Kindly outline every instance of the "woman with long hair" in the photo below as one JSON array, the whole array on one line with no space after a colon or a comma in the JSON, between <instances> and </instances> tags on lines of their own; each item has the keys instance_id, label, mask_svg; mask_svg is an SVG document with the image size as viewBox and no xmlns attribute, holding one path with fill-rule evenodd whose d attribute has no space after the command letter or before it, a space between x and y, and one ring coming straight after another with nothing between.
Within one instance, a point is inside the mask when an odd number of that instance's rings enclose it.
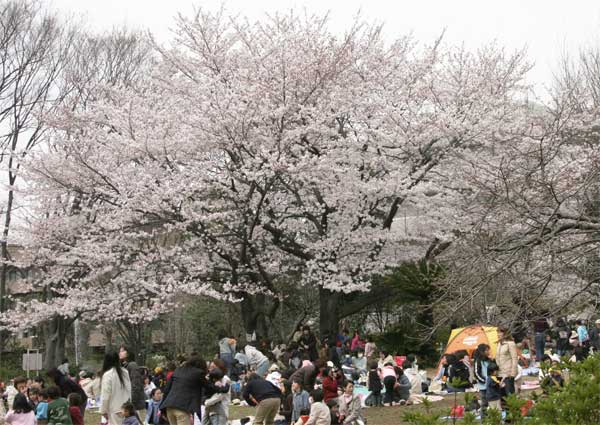
<instances>
[{"instance_id":1,"label":"woman with long hair","mask_svg":"<svg viewBox=\"0 0 600 425\"><path fill-rule=\"evenodd\" d=\"M102 369L101 388L101 399L100 412L108 421L110 425L120 425L124 422L121 414L122 405L131 400L131 384L128 372L121 365L118 352L110 352L105 355Z\"/></svg>"}]
</instances>

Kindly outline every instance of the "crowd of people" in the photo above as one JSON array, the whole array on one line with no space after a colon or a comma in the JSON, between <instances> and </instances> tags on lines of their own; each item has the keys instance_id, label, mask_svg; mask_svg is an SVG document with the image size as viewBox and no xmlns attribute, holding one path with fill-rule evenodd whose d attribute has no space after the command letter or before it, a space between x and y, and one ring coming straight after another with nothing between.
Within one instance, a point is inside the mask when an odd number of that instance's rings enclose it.
<instances>
[{"instance_id":1,"label":"crowd of people","mask_svg":"<svg viewBox=\"0 0 600 425\"><path fill-rule=\"evenodd\" d=\"M83 425L86 409L99 409L103 424L116 425L227 425L230 404L246 404L256 407L253 424L333 425L365 425L363 406L397 406L419 402L425 392L461 392L474 387L479 393L482 412L489 406L501 409L505 397L518 391L523 370L538 367L543 386L564 384L558 365L560 355L582 361L591 351L600 349L600 320L589 330L580 321L572 331L563 319L552 326L546 319L533 321L533 345L527 335L517 344L506 329L499 329L494 359L490 345L481 343L473 353L463 350L443 355L437 376L430 380L420 369L415 355L399 356L378 348L371 338L362 338L358 330L351 334L345 329L334 337L319 340L308 326L299 326L289 344L275 346L265 342L250 341L244 345L224 333L219 338L217 355L207 363L197 352L150 371L137 365L126 347L105 355L102 368L95 375L82 370L77 376L70 376L68 361L47 372L47 377L25 378L16 376L8 387L0 386L4 402L0 404L1 416L8 425Z\"/></svg>"}]
</instances>

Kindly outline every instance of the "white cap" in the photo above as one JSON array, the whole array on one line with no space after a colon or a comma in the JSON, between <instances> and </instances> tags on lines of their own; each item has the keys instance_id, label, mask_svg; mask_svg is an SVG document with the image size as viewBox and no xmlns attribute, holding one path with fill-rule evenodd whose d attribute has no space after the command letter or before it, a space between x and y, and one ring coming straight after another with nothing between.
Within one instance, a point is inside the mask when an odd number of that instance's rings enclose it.
<instances>
[{"instance_id":1,"label":"white cap","mask_svg":"<svg viewBox=\"0 0 600 425\"><path fill-rule=\"evenodd\" d=\"M600 324L600 319L597 319L595 322L595 324Z\"/></svg>"},{"instance_id":2,"label":"white cap","mask_svg":"<svg viewBox=\"0 0 600 425\"><path fill-rule=\"evenodd\" d=\"M332 361L328 361L327 363L327 367L333 368L334 367L334 363Z\"/></svg>"}]
</instances>

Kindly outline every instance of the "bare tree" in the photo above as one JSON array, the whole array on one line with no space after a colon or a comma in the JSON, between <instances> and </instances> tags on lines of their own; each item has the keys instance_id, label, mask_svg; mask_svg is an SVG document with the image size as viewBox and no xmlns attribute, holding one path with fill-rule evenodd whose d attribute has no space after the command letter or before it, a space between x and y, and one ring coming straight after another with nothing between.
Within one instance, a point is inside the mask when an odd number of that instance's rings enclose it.
<instances>
[{"instance_id":1,"label":"bare tree","mask_svg":"<svg viewBox=\"0 0 600 425\"><path fill-rule=\"evenodd\" d=\"M44 139L45 132L42 117L58 104L62 95L56 84L66 62L72 35L56 16L46 11L38 1L5 1L0 4L0 161L6 189L1 211L3 224L0 245L0 254L2 261L0 272L0 312L4 312L6 308L7 274L12 260L8 249L11 226L18 203L15 197L21 166L21 160Z\"/></svg>"}]
</instances>

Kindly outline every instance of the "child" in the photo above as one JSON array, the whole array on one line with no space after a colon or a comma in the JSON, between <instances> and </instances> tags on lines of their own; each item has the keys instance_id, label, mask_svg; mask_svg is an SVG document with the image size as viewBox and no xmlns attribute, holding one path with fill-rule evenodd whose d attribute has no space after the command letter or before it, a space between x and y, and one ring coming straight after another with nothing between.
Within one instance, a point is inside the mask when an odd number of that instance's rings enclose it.
<instances>
[{"instance_id":1,"label":"child","mask_svg":"<svg viewBox=\"0 0 600 425\"><path fill-rule=\"evenodd\" d=\"M371 406L378 407L383 406L383 402L381 393L383 386L377 368L378 365L376 361L372 361L370 364L370 368L368 376L368 389L371 393Z\"/></svg>"},{"instance_id":2,"label":"child","mask_svg":"<svg viewBox=\"0 0 600 425\"><path fill-rule=\"evenodd\" d=\"M59 387L53 386L48 388L47 392L48 408L47 419L48 417L48 425L73 425L69 411L69 405L66 399L60 397L60 392Z\"/></svg>"},{"instance_id":3,"label":"child","mask_svg":"<svg viewBox=\"0 0 600 425\"><path fill-rule=\"evenodd\" d=\"M81 401L81 396L77 393L72 393L68 395L69 409L70 416L72 421L73 425L84 425L83 416L82 416L80 407L82 402Z\"/></svg>"},{"instance_id":4,"label":"child","mask_svg":"<svg viewBox=\"0 0 600 425\"><path fill-rule=\"evenodd\" d=\"M37 406L40 401L40 388L36 387L31 387L28 392L30 404L35 412Z\"/></svg>"},{"instance_id":5,"label":"child","mask_svg":"<svg viewBox=\"0 0 600 425\"><path fill-rule=\"evenodd\" d=\"M12 425L35 425L36 423L35 415L32 408L24 394L19 393L15 395L13 405L11 411L10 409L5 418L7 424Z\"/></svg>"},{"instance_id":6,"label":"child","mask_svg":"<svg viewBox=\"0 0 600 425\"><path fill-rule=\"evenodd\" d=\"M214 368L209 373L209 380L210 384L206 391L207 400L205 402L205 410L202 419L202 425L227 425L228 420L224 402L227 398L230 386L228 385L221 385L220 382L224 376L223 372L219 368Z\"/></svg>"},{"instance_id":7,"label":"child","mask_svg":"<svg viewBox=\"0 0 600 425\"><path fill-rule=\"evenodd\" d=\"M121 414L122 412L123 420L122 425L140 425L140 421L137 415L137 413L133 404L129 402L123 404Z\"/></svg>"},{"instance_id":8,"label":"child","mask_svg":"<svg viewBox=\"0 0 600 425\"><path fill-rule=\"evenodd\" d=\"M161 425L165 423L165 422L161 415L160 409L160 405L162 401L163 396L162 391L158 388L154 388L150 394L150 399L148 404L148 408L146 412L145 424L150 425Z\"/></svg>"},{"instance_id":9,"label":"child","mask_svg":"<svg viewBox=\"0 0 600 425\"><path fill-rule=\"evenodd\" d=\"M39 393L39 400L36 407L35 412L36 418L38 425L46 425L48 422L48 393L46 389L42 389Z\"/></svg>"},{"instance_id":10,"label":"child","mask_svg":"<svg viewBox=\"0 0 600 425\"><path fill-rule=\"evenodd\" d=\"M502 408L501 407L502 389L504 386L504 382L497 377L498 367L496 363L493 362L488 365L487 371L486 386L486 394L485 394L489 409L490 408L494 408L501 412Z\"/></svg>"}]
</instances>

